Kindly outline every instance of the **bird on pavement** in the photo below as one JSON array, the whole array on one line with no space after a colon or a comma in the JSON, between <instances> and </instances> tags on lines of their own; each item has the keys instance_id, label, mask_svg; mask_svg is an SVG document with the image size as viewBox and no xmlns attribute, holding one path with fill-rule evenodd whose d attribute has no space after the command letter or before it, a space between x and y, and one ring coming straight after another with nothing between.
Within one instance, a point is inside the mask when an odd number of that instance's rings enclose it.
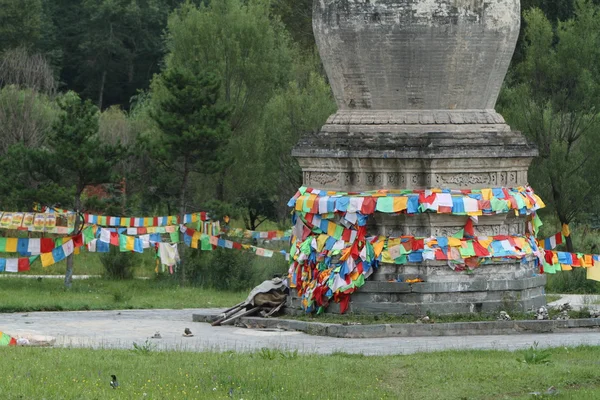
<instances>
[{"instance_id":1,"label":"bird on pavement","mask_svg":"<svg viewBox=\"0 0 600 400\"><path fill-rule=\"evenodd\" d=\"M116 389L119 385L116 375L111 375L111 379L110 386L114 389Z\"/></svg>"},{"instance_id":2,"label":"bird on pavement","mask_svg":"<svg viewBox=\"0 0 600 400\"><path fill-rule=\"evenodd\" d=\"M184 336L193 336L193 335L190 329L189 328L185 328L184 332Z\"/></svg>"}]
</instances>

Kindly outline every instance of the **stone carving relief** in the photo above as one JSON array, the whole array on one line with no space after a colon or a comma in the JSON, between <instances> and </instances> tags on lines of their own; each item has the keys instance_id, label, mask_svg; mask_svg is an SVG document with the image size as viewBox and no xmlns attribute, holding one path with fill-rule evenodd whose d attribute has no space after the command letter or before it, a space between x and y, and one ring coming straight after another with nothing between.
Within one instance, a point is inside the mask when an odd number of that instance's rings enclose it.
<instances>
[{"instance_id":1,"label":"stone carving relief","mask_svg":"<svg viewBox=\"0 0 600 400\"><path fill-rule=\"evenodd\" d=\"M372 186L376 186L379 188L383 187L383 174L379 173L367 173L366 176L366 181L367 185Z\"/></svg>"},{"instance_id":2,"label":"stone carving relief","mask_svg":"<svg viewBox=\"0 0 600 400\"><path fill-rule=\"evenodd\" d=\"M339 180L339 173L316 172L306 171L304 173L304 182L309 186L318 187L321 185L326 185L340 181Z\"/></svg>"},{"instance_id":3,"label":"stone carving relief","mask_svg":"<svg viewBox=\"0 0 600 400\"><path fill-rule=\"evenodd\" d=\"M354 173L350 172L352 173L345 173L345 184L350 185L356 185L361 183L361 178L360 173Z\"/></svg>"},{"instance_id":4,"label":"stone carving relief","mask_svg":"<svg viewBox=\"0 0 600 400\"><path fill-rule=\"evenodd\" d=\"M492 184L495 180L495 176L493 179L491 173L485 173L481 174L446 174L448 175L437 174L435 179L437 184L446 185L451 185L462 186L467 187L474 184Z\"/></svg>"},{"instance_id":5,"label":"stone carving relief","mask_svg":"<svg viewBox=\"0 0 600 400\"><path fill-rule=\"evenodd\" d=\"M507 181L507 173L505 172L501 172L500 175L500 183L502 186L506 185Z\"/></svg>"}]
</instances>

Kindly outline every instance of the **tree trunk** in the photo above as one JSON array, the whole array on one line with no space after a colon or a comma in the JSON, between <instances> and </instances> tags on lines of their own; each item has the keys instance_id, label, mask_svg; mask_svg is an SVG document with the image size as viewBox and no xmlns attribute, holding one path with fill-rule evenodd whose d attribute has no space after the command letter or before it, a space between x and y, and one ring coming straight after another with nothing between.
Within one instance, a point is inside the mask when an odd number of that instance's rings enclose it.
<instances>
[{"instance_id":1,"label":"tree trunk","mask_svg":"<svg viewBox=\"0 0 600 400\"><path fill-rule=\"evenodd\" d=\"M186 196L189 170L188 162L187 158L184 162L184 167L181 191L180 192L180 224L183 225L184 223L184 218L186 211ZM185 250L182 246L182 251L180 251L180 263L179 267L180 273L180 286L184 287L185 281Z\"/></svg>"},{"instance_id":2,"label":"tree trunk","mask_svg":"<svg viewBox=\"0 0 600 400\"><path fill-rule=\"evenodd\" d=\"M103 100L103 94L105 85L106 77L107 74L106 69L104 69L102 75L99 92L98 104L98 108L101 110L102 110Z\"/></svg>"},{"instance_id":3,"label":"tree trunk","mask_svg":"<svg viewBox=\"0 0 600 400\"><path fill-rule=\"evenodd\" d=\"M572 241L571 235L565 237L565 243L567 248L567 252L574 253L574 249ZM562 230L563 225L568 225L569 221L565 218L563 216L559 215L559 220L561 224L561 232Z\"/></svg>"},{"instance_id":4,"label":"tree trunk","mask_svg":"<svg viewBox=\"0 0 600 400\"><path fill-rule=\"evenodd\" d=\"M565 238L566 242L567 251L571 253L573 253L575 252L574 249L571 236L568 236Z\"/></svg>"},{"instance_id":5,"label":"tree trunk","mask_svg":"<svg viewBox=\"0 0 600 400\"><path fill-rule=\"evenodd\" d=\"M72 281L74 262L74 254L72 254L67 257L67 264L64 283L66 289L70 289L72 285ZM74 227L73 234L77 234L79 230L80 221L80 217L79 213L81 200L81 193L79 190L75 200L75 210L76 214Z\"/></svg>"},{"instance_id":6,"label":"tree trunk","mask_svg":"<svg viewBox=\"0 0 600 400\"><path fill-rule=\"evenodd\" d=\"M224 196L225 184L225 179L226 173L224 169L223 171L219 172L217 178L216 192L216 196L217 200L221 201L225 200Z\"/></svg>"}]
</instances>

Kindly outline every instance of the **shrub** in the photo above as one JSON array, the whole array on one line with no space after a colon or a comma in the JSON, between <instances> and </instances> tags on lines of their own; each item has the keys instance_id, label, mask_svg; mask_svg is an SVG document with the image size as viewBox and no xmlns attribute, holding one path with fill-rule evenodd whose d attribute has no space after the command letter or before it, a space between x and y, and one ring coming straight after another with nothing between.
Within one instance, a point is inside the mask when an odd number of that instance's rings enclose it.
<instances>
[{"instance_id":1,"label":"shrub","mask_svg":"<svg viewBox=\"0 0 600 400\"><path fill-rule=\"evenodd\" d=\"M260 257L248 252L236 250L218 248L211 252L186 249L186 267L187 279L194 284L219 290L242 291L251 289L265 280L270 279L276 274L284 275L288 269L286 263L280 255L275 255L271 258Z\"/></svg>"},{"instance_id":2,"label":"shrub","mask_svg":"<svg viewBox=\"0 0 600 400\"><path fill-rule=\"evenodd\" d=\"M117 247L111 246L108 253L101 253L100 259L105 271L104 276L105 278L118 280L129 279L133 279L133 269L135 261L135 255L130 252L121 252Z\"/></svg>"}]
</instances>

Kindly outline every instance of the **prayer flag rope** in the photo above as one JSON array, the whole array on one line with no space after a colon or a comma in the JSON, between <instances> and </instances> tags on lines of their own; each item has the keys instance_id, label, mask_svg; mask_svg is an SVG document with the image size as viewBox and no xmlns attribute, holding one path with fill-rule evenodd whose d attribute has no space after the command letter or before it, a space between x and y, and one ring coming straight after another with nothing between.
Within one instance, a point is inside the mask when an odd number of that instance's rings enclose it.
<instances>
[{"instance_id":1,"label":"prayer flag rope","mask_svg":"<svg viewBox=\"0 0 600 400\"><path fill-rule=\"evenodd\" d=\"M528 215L545 206L541 199L536 195L530 187L504 188L496 188L473 190L447 190L443 189L421 190L383 190L358 193L346 192L334 192L302 187L287 204L297 212L325 215L331 213L354 214L366 216L376 212L416 214L427 212L475 216L499 214L514 211L522 215Z\"/></svg>"},{"instance_id":2,"label":"prayer flag rope","mask_svg":"<svg viewBox=\"0 0 600 400\"><path fill-rule=\"evenodd\" d=\"M0 212L0 229L19 230L60 234L68 234L73 232L75 220L75 213L71 212L67 213L43 213L21 212Z\"/></svg>"},{"instance_id":3,"label":"prayer flag rope","mask_svg":"<svg viewBox=\"0 0 600 400\"><path fill-rule=\"evenodd\" d=\"M563 244L564 240L564 236L561 231L545 239L541 240L538 241L539 247L540 247L546 250L553 250L559 245Z\"/></svg>"},{"instance_id":4,"label":"prayer flag rope","mask_svg":"<svg viewBox=\"0 0 600 400\"><path fill-rule=\"evenodd\" d=\"M185 214L183 221L181 221L179 216L140 217L127 217L105 216L84 213L84 223L94 225L105 227L158 227L171 225L175 225L200 222L201 221L207 221L210 219L206 212L196 212L198 213Z\"/></svg>"},{"instance_id":5,"label":"prayer flag rope","mask_svg":"<svg viewBox=\"0 0 600 400\"><path fill-rule=\"evenodd\" d=\"M283 231L278 230L270 231L256 231L248 230L240 228L224 228L221 233L231 237L250 239L282 240L283 241L289 240L291 236L291 230Z\"/></svg>"}]
</instances>

